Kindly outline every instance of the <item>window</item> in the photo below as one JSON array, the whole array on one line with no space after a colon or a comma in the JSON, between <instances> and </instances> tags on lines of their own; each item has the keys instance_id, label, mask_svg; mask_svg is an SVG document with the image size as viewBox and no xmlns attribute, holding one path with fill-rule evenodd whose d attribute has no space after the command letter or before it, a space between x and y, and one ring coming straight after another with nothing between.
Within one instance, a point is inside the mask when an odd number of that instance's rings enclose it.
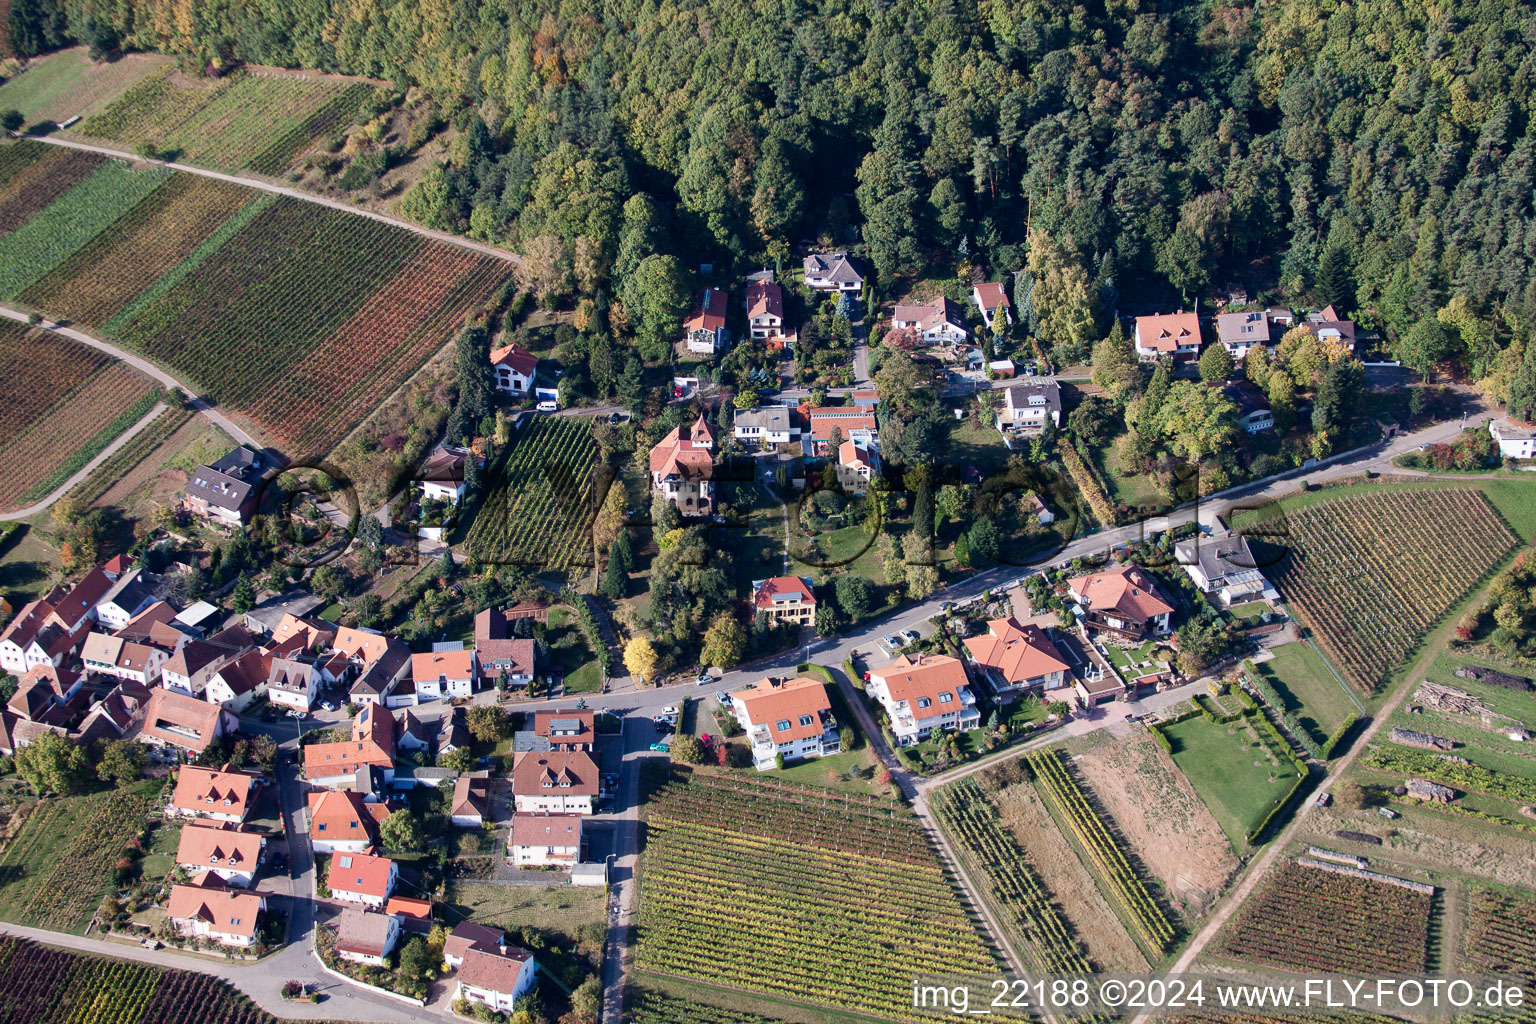
<instances>
[{"instance_id":1,"label":"window","mask_svg":"<svg viewBox=\"0 0 1536 1024\"><path fill-rule=\"evenodd\" d=\"M813 722L812 716L808 715L801 715L799 718L799 724L802 726L810 726Z\"/></svg>"},{"instance_id":2,"label":"window","mask_svg":"<svg viewBox=\"0 0 1536 1024\"><path fill-rule=\"evenodd\" d=\"M939 695L939 700L941 704L946 704L952 702L953 698L952 694L948 692L944 692Z\"/></svg>"},{"instance_id":3,"label":"window","mask_svg":"<svg viewBox=\"0 0 1536 1024\"><path fill-rule=\"evenodd\" d=\"M917 701L917 708L928 708L931 704L931 699L927 697L920 697Z\"/></svg>"},{"instance_id":4,"label":"window","mask_svg":"<svg viewBox=\"0 0 1536 1024\"><path fill-rule=\"evenodd\" d=\"M788 731L791 727L791 722L788 720L780 720L775 723L775 729L778 731Z\"/></svg>"}]
</instances>

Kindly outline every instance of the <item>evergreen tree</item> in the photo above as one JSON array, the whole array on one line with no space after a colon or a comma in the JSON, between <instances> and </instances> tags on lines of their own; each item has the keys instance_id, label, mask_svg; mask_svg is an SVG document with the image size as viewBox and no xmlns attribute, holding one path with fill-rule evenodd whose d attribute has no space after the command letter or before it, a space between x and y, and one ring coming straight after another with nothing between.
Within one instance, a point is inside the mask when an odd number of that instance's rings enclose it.
<instances>
[{"instance_id":1,"label":"evergreen tree","mask_svg":"<svg viewBox=\"0 0 1536 1024\"><path fill-rule=\"evenodd\" d=\"M1199 359L1198 368L1202 380L1208 383L1221 383L1229 379L1234 371L1234 361L1225 346L1219 343L1208 346Z\"/></svg>"},{"instance_id":2,"label":"evergreen tree","mask_svg":"<svg viewBox=\"0 0 1536 1024\"><path fill-rule=\"evenodd\" d=\"M242 572L238 577L231 598L231 607L234 612L242 615L250 611L255 605L255 599L254 588L248 575Z\"/></svg>"}]
</instances>

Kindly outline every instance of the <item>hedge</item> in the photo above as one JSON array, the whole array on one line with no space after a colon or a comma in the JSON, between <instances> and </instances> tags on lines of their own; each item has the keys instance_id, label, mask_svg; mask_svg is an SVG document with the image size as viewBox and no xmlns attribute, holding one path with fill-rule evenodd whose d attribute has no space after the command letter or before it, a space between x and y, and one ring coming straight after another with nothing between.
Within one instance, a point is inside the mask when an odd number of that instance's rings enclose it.
<instances>
[{"instance_id":1,"label":"hedge","mask_svg":"<svg viewBox=\"0 0 1536 1024\"><path fill-rule=\"evenodd\" d=\"M1335 750L1355 728L1359 721L1359 717L1352 714L1346 718L1337 730L1327 738L1322 748L1320 758L1327 759L1332 757Z\"/></svg>"}]
</instances>

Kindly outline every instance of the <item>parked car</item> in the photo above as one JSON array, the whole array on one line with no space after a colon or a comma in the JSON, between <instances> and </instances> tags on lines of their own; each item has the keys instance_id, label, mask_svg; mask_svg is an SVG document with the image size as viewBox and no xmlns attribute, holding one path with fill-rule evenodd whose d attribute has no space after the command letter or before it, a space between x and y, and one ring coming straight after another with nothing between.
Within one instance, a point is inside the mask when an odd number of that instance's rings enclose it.
<instances>
[{"instance_id":1,"label":"parked car","mask_svg":"<svg viewBox=\"0 0 1536 1024\"><path fill-rule=\"evenodd\" d=\"M1328 792L1323 792L1318 794L1315 800L1316 807L1327 807L1331 802L1331 796Z\"/></svg>"},{"instance_id":2,"label":"parked car","mask_svg":"<svg viewBox=\"0 0 1536 1024\"><path fill-rule=\"evenodd\" d=\"M698 676L695 681L695 685L701 686L710 684L714 681L714 677L706 673Z\"/></svg>"},{"instance_id":3,"label":"parked car","mask_svg":"<svg viewBox=\"0 0 1536 1024\"><path fill-rule=\"evenodd\" d=\"M660 714L665 717L675 718L680 712L679 705L668 705L661 710Z\"/></svg>"},{"instance_id":4,"label":"parked car","mask_svg":"<svg viewBox=\"0 0 1536 1024\"><path fill-rule=\"evenodd\" d=\"M665 753L669 753L670 747L668 743L664 742L655 742L650 745L651 752Z\"/></svg>"},{"instance_id":5,"label":"parked car","mask_svg":"<svg viewBox=\"0 0 1536 1024\"><path fill-rule=\"evenodd\" d=\"M717 690L714 695L716 699L722 707L730 708L731 704L731 699L729 694L722 690Z\"/></svg>"},{"instance_id":6,"label":"parked car","mask_svg":"<svg viewBox=\"0 0 1536 1024\"><path fill-rule=\"evenodd\" d=\"M333 712L337 710L337 705L330 701L326 701L321 704L322 709L328 712Z\"/></svg>"},{"instance_id":7,"label":"parked car","mask_svg":"<svg viewBox=\"0 0 1536 1024\"><path fill-rule=\"evenodd\" d=\"M885 635L880 638L879 643L886 648L889 652L893 652L902 645L896 637L889 635Z\"/></svg>"},{"instance_id":8,"label":"parked car","mask_svg":"<svg viewBox=\"0 0 1536 1024\"><path fill-rule=\"evenodd\" d=\"M914 630L908 630L899 633L904 643L909 644L917 642L920 638L919 634Z\"/></svg>"},{"instance_id":9,"label":"parked car","mask_svg":"<svg viewBox=\"0 0 1536 1024\"><path fill-rule=\"evenodd\" d=\"M941 602L940 608L941 612L947 613L953 611L956 606L954 602L950 601Z\"/></svg>"}]
</instances>

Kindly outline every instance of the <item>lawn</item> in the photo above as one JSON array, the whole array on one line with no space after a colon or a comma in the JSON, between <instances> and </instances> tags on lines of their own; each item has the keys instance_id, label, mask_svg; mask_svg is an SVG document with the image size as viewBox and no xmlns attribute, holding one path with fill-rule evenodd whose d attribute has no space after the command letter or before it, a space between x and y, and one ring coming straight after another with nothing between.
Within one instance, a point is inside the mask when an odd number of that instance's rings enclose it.
<instances>
[{"instance_id":1,"label":"lawn","mask_svg":"<svg viewBox=\"0 0 1536 1024\"><path fill-rule=\"evenodd\" d=\"M1141 473L1123 477L1124 465L1121 454L1120 437L1112 442L1093 447L1092 454L1095 465L1112 501L1132 507L1164 508L1167 503L1153 481Z\"/></svg>"},{"instance_id":2,"label":"lawn","mask_svg":"<svg viewBox=\"0 0 1536 1024\"><path fill-rule=\"evenodd\" d=\"M565 694L597 692L602 686L601 670L595 654L588 643L580 625L567 608L553 608L550 613L545 639L550 646L553 659L562 675Z\"/></svg>"},{"instance_id":3,"label":"lawn","mask_svg":"<svg viewBox=\"0 0 1536 1024\"><path fill-rule=\"evenodd\" d=\"M1159 727L1174 747L1173 758L1209 809L1239 855L1250 849L1246 837L1290 790L1297 773L1286 760L1272 768L1262 745L1251 736L1242 723L1218 724L1199 716Z\"/></svg>"},{"instance_id":4,"label":"lawn","mask_svg":"<svg viewBox=\"0 0 1536 1024\"><path fill-rule=\"evenodd\" d=\"M450 883L444 905L447 919L452 925L470 919L512 931L526 926L558 930L575 937L583 926L605 923L604 890L596 887L574 886L564 883L562 873L550 872L551 886L507 885L494 882L457 880Z\"/></svg>"},{"instance_id":5,"label":"lawn","mask_svg":"<svg viewBox=\"0 0 1536 1024\"><path fill-rule=\"evenodd\" d=\"M179 846L182 826L166 821L156 827L151 837L148 850L141 863L141 871L146 880L162 880L170 875L175 867L175 854Z\"/></svg>"},{"instance_id":6,"label":"lawn","mask_svg":"<svg viewBox=\"0 0 1536 1024\"><path fill-rule=\"evenodd\" d=\"M1120 672L1140 675L1152 668L1143 669L1143 663L1152 660L1152 653L1158 646L1157 642L1149 640L1137 646L1124 648L1114 642L1106 642L1103 646L1107 658Z\"/></svg>"},{"instance_id":7,"label":"lawn","mask_svg":"<svg viewBox=\"0 0 1536 1024\"><path fill-rule=\"evenodd\" d=\"M749 766L746 770L759 778L822 788L862 796L873 794L880 795L880 788L872 783L876 768L874 755L867 749L793 762L781 770L773 769L757 773Z\"/></svg>"},{"instance_id":8,"label":"lawn","mask_svg":"<svg viewBox=\"0 0 1536 1024\"><path fill-rule=\"evenodd\" d=\"M1001 434L995 428L975 426L968 419L959 421L948 420L949 431L945 462L958 466L974 465L986 479L998 475L1005 470L1008 458L1012 453L1005 445Z\"/></svg>"},{"instance_id":9,"label":"lawn","mask_svg":"<svg viewBox=\"0 0 1536 1024\"><path fill-rule=\"evenodd\" d=\"M1332 734L1349 716L1361 713L1361 709L1350 694L1308 643L1297 642L1279 648L1274 659L1255 666L1298 720L1315 738L1324 739Z\"/></svg>"},{"instance_id":10,"label":"lawn","mask_svg":"<svg viewBox=\"0 0 1536 1024\"><path fill-rule=\"evenodd\" d=\"M1272 610L1268 603L1261 601L1256 601L1233 606L1228 609L1229 614L1236 619L1258 623L1263 614Z\"/></svg>"},{"instance_id":11,"label":"lawn","mask_svg":"<svg viewBox=\"0 0 1536 1024\"><path fill-rule=\"evenodd\" d=\"M0 592L6 595L14 610L19 610L23 604L44 594L52 584L52 572L61 563L58 551L43 541L30 524L23 524L20 528L0 540ZM41 519L48 519L45 513Z\"/></svg>"}]
</instances>

